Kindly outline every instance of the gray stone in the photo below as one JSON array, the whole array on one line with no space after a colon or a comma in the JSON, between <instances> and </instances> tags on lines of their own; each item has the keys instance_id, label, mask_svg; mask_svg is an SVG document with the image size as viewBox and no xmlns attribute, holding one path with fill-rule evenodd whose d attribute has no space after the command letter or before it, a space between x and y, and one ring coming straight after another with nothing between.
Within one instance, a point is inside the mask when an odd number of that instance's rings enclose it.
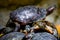
<instances>
[{"instance_id":1,"label":"gray stone","mask_svg":"<svg viewBox=\"0 0 60 40\"><path fill-rule=\"evenodd\" d=\"M52 35L46 32L41 32L43 33L36 33L32 39L33 40L57 40L57 38L56 38Z\"/></svg>"},{"instance_id":2,"label":"gray stone","mask_svg":"<svg viewBox=\"0 0 60 40\"><path fill-rule=\"evenodd\" d=\"M0 40L22 40L22 39L24 36L24 34L19 32L13 32L8 34L7 34L0 38Z\"/></svg>"}]
</instances>

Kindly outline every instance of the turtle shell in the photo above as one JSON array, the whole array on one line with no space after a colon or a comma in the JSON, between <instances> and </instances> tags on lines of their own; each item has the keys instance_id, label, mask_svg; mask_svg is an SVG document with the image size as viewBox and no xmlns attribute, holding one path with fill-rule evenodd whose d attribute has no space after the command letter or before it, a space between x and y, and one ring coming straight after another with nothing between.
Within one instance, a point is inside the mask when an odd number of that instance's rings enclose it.
<instances>
[{"instance_id":1,"label":"turtle shell","mask_svg":"<svg viewBox=\"0 0 60 40\"><path fill-rule=\"evenodd\" d=\"M10 18L13 20L23 23L29 23L34 22L38 20L41 20L45 18L47 13L46 9L42 8L39 8L35 6L26 6L19 8L10 13Z\"/></svg>"}]
</instances>

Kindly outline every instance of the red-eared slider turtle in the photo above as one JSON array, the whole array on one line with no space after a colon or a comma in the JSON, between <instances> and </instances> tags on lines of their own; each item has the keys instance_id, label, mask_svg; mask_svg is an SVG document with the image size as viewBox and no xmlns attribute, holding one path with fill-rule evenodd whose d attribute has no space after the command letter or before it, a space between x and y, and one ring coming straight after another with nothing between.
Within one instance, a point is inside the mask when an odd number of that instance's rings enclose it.
<instances>
[{"instance_id":1,"label":"red-eared slider turtle","mask_svg":"<svg viewBox=\"0 0 60 40\"><path fill-rule=\"evenodd\" d=\"M27 6L21 7L15 10L10 13L10 18L6 26L9 27L13 27L11 28L15 27L15 30L13 28L13 31L19 31L17 30L25 29L26 24L27 25L30 25L32 28L31 24L38 21L43 20L47 17L45 16L47 16L52 13L56 6L54 5L47 8L48 9L41 8L34 6ZM16 23L17 23L17 24L16 25ZM43 27L42 26L42 28L43 28Z\"/></svg>"},{"instance_id":2,"label":"red-eared slider turtle","mask_svg":"<svg viewBox=\"0 0 60 40\"><path fill-rule=\"evenodd\" d=\"M48 9L40 8L35 6L24 6L24 7L19 8L10 13L10 18L6 26L6 27L12 27L13 28L14 26L15 30L13 29L13 31L18 31L18 30L21 30L21 29L24 30L25 29L29 31L30 28L30 32L26 36L28 36L29 34L34 33L33 36L35 35L35 37L32 37L32 39L31 40L48 40L48 38L47 37L49 37L49 39L51 39L51 40L58 40L53 35L48 35L49 33L46 33L44 34L44 33L42 35L40 34L42 32L36 33L32 31L31 30L34 30L34 27L33 27L34 25L30 25L33 24L34 22L36 22L43 20L46 18L46 16L47 16L53 12L53 10L55 9L55 6L51 6L51 7L47 8ZM22 36L19 37L19 35L17 34L18 35L18 38L16 39L15 35L13 35L11 34L13 37L9 38L9 36L8 37L5 36L5 37L4 36L1 38L1 40L5 40L6 37L6 40L11 39L12 40L12 39L20 40L19 38L21 37L23 38ZM25 28L26 27L26 25L29 25L30 27ZM10 34L7 34L7 35L10 35ZM36 35L38 35L37 37ZM41 37L39 35L41 35ZM45 37L44 35L46 35ZM46 38L46 39L43 38ZM42 28L43 29L43 27ZM21 35L23 35L21 34ZM39 38L37 39L37 38ZM23 40L21 39L21 40ZM13 34L14 34L14 33ZM14 38L15 37L15 38ZM28 38L28 37L27 38ZM12 39L11 39L12 38ZM36 38L36 39L35 39ZM40 39L41 38L41 39ZM24 40L25 40L25 39Z\"/></svg>"},{"instance_id":3,"label":"red-eared slider turtle","mask_svg":"<svg viewBox=\"0 0 60 40\"><path fill-rule=\"evenodd\" d=\"M39 20L44 20L46 17L47 16L53 12L53 10L55 9L55 5L51 6L49 8L45 9L44 8L40 8L35 6L24 6L24 7L21 7L11 12L10 14L10 18L7 23L7 22L6 27L12 27L13 28L13 27L17 29L13 31L17 31L19 29L19 27L21 28L24 29L24 27L22 27L28 24L31 25L33 22L39 21ZM17 23L21 25L19 27L16 27L17 26L16 23ZM20 27L21 26L21 27Z\"/></svg>"},{"instance_id":4,"label":"red-eared slider turtle","mask_svg":"<svg viewBox=\"0 0 60 40\"><path fill-rule=\"evenodd\" d=\"M10 13L10 18L12 21L16 21L17 22L21 24L19 25L26 25L26 24L34 22L40 20L44 20L42 19L46 18L47 15L51 14L51 11L52 13L55 8L55 6L52 6L47 9L41 8L34 6L24 6L26 7L22 7L17 9Z\"/></svg>"},{"instance_id":5,"label":"red-eared slider turtle","mask_svg":"<svg viewBox=\"0 0 60 40\"><path fill-rule=\"evenodd\" d=\"M54 5L47 8L48 9L41 8L34 6L27 6L21 7L15 10L10 13L10 20L9 18L7 25L6 23L6 27L12 27L13 30L11 31L20 31L20 29L25 29L26 24L27 25L30 25L32 28L32 25L31 24L37 21L44 20L46 17L47 16L52 13L56 6Z\"/></svg>"}]
</instances>

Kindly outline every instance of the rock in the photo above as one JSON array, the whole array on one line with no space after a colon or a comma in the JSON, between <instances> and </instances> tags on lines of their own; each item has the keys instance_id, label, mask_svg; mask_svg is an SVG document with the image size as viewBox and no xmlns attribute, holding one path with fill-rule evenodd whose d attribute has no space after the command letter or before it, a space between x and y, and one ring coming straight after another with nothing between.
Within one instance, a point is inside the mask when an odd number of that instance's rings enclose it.
<instances>
[{"instance_id":1,"label":"rock","mask_svg":"<svg viewBox=\"0 0 60 40\"><path fill-rule=\"evenodd\" d=\"M41 32L43 33L36 33L32 39L33 40L57 40L57 38L56 38L52 35L46 32Z\"/></svg>"},{"instance_id":2,"label":"rock","mask_svg":"<svg viewBox=\"0 0 60 40\"><path fill-rule=\"evenodd\" d=\"M22 40L25 35L22 33L17 32L14 32L7 34L0 38L0 40ZM56 38L52 35L46 32L41 32L43 33L35 33L31 40L49 40L47 39L52 40L57 40L57 38ZM24 40L26 40L25 38Z\"/></svg>"},{"instance_id":3,"label":"rock","mask_svg":"<svg viewBox=\"0 0 60 40\"><path fill-rule=\"evenodd\" d=\"M0 40L22 40L22 39L24 36L24 34L19 32L13 32L8 34L7 34L0 38Z\"/></svg>"}]
</instances>

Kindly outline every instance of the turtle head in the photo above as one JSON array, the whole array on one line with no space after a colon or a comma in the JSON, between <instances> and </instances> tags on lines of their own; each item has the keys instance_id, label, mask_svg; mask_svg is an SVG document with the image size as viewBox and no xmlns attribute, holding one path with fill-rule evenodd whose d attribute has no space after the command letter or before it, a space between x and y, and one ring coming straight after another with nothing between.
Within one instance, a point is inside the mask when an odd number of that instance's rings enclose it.
<instances>
[{"instance_id":1,"label":"turtle head","mask_svg":"<svg viewBox=\"0 0 60 40\"><path fill-rule=\"evenodd\" d=\"M53 5L49 7L45 10L47 10L47 14L45 15L49 15L56 9L56 5Z\"/></svg>"},{"instance_id":2,"label":"turtle head","mask_svg":"<svg viewBox=\"0 0 60 40\"><path fill-rule=\"evenodd\" d=\"M47 8L48 9L43 8L39 8L38 11L38 12L40 16L39 15L40 21L42 19L43 21L46 17L46 16L50 15L56 8L56 5L53 5Z\"/></svg>"}]
</instances>

